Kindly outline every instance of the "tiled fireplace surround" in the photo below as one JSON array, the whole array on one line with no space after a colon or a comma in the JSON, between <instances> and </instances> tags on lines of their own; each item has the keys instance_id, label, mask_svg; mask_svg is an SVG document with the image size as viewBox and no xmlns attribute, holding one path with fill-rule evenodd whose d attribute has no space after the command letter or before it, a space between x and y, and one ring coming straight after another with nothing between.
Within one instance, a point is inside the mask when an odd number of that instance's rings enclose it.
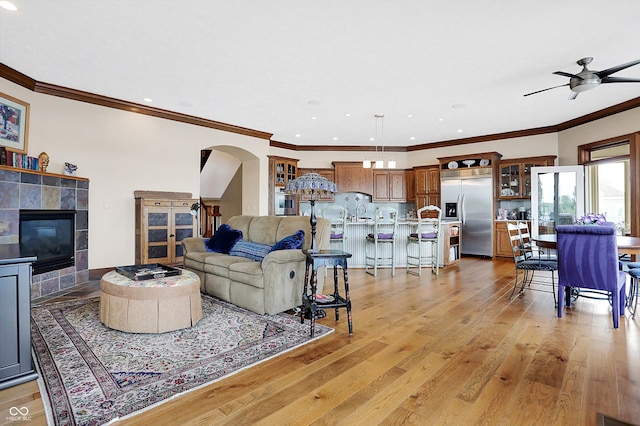
<instances>
[{"instance_id":1,"label":"tiled fireplace surround","mask_svg":"<svg viewBox=\"0 0 640 426\"><path fill-rule=\"evenodd\" d=\"M19 237L19 209L40 210L76 210L75 227L76 248L75 255L75 266L49 272L33 276L31 287L31 298L33 299L57 293L75 285L84 283L89 280L88 260L88 204L89 184L88 180L47 173L33 172L26 170L18 169L12 170L0 169L0 244L17 244Z\"/></svg>"}]
</instances>

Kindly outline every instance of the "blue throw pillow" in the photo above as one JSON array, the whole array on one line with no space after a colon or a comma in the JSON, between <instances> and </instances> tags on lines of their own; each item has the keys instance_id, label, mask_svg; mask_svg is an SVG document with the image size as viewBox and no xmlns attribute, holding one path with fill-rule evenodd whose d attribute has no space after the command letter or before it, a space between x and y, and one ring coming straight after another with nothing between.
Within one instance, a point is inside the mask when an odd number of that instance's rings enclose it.
<instances>
[{"instance_id":1,"label":"blue throw pillow","mask_svg":"<svg viewBox=\"0 0 640 426\"><path fill-rule=\"evenodd\" d=\"M304 242L305 234L303 230L299 230L293 234L284 238L272 246L272 251L278 250L301 249Z\"/></svg>"},{"instance_id":2,"label":"blue throw pillow","mask_svg":"<svg viewBox=\"0 0 640 426\"><path fill-rule=\"evenodd\" d=\"M242 231L231 228L228 224L222 224L212 237L208 241L206 245L210 251L221 253L228 254L232 248L242 237Z\"/></svg>"},{"instance_id":3,"label":"blue throw pillow","mask_svg":"<svg viewBox=\"0 0 640 426\"><path fill-rule=\"evenodd\" d=\"M208 244L208 243L210 239L208 238L206 238L203 240L205 248L207 252L213 252L213 250L211 250Z\"/></svg>"},{"instance_id":4,"label":"blue throw pillow","mask_svg":"<svg viewBox=\"0 0 640 426\"><path fill-rule=\"evenodd\" d=\"M236 256L243 257L256 261L261 262L264 258L271 250L271 246L269 245L252 242L247 241L239 240L228 253L232 256Z\"/></svg>"}]
</instances>

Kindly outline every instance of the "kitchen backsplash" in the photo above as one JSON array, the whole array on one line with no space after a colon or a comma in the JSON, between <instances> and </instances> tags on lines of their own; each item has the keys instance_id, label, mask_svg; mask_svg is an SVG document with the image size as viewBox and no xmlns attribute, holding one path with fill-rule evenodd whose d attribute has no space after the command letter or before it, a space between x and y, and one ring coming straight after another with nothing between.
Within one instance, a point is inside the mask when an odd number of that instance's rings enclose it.
<instances>
[{"instance_id":1,"label":"kitchen backsplash","mask_svg":"<svg viewBox=\"0 0 640 426\"><path fill-rule=\"evenodd\" d=\"M376 208L383 206L389 206L395 208L398 212L398 216L401 218L407 217L407 213L415 209L415 203L409 202L402 203L386 202L372 202L372 197L366 194L353 192L335 194L335 200L333 203L321 202L316 202L315 207L317 216L322 218L322 211L327 207L333 205L338 205L346 208L350 215L355 216L358 207L358 217L372 217L375 213ZM309 215L311 206L309 202L300 202L300 215Z\"/></svg>"}]
</instances>

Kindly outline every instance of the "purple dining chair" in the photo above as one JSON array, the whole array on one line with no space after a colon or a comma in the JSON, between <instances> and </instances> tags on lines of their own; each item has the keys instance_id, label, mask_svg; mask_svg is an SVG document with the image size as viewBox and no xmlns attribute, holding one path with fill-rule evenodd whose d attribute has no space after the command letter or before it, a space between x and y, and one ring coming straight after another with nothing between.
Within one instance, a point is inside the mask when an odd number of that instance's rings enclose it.
<instances>
[{"instance_id":1,"label":"purple dining chair","mask_svg":"<svg viewBox=\"0 0 640 426\"><path fill-rule=\"evenodd\" d=\"M624 315L625 299L625 273L619 270L618 255L615 228L610 226L584 225L560 225L556 227L557 235L558 281L558 318L562 317L565 301L565 287L585 289L607 292L611 296L614 328L619 328L619 315ZM570 297L565 303L569 306L571 302Z\"/></svg>"}]
</instances>

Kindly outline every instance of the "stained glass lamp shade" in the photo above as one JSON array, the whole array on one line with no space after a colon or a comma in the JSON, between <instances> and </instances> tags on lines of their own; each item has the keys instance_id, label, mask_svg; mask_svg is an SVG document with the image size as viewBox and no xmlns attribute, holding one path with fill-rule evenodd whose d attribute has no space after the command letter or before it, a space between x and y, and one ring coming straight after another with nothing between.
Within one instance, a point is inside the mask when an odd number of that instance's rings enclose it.
<instances>
[{"instance_id":1,"label":"stained glass lamp shade","mask_svg":"<svg viewBox=\"0 0 640 426\"><path fill-rule=\"evenodd\" d=\"M303 175L295 179L288 181L285 187L285 193L304 194L310 195L311 212L310 217L311 230L312 234L311 251L316 251L316 227L317 221L315 213L315 202L318 194L322 194L337 193L337 186L335 183L320 175L312 172Z\"/></svg>"}]
</instances>

